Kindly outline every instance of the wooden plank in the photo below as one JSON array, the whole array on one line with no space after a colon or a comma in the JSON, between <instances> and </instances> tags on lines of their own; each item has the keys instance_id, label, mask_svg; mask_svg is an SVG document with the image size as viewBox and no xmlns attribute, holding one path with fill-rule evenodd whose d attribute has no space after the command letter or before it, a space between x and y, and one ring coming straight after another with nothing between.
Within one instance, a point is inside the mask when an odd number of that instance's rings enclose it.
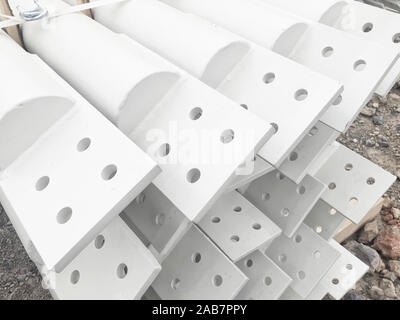
<instances>
[{"instance_id":1,"label":"wooden plank","mask_svg":"<svg viewBox=\"0 0 400 320\"><path fill-rule=\"evenodd\" d=\"M5 30L9 35L12 38L21 46L23 47L23 43L22 39L20 35L18 26L13 26L5 29ZM12 16L13 16L12 12L9 6L8 1L0 0L0 12L5 15Z\"/></svg>"},{"instance_id":2,"label":"wooden plank","mask_svg":"<svg viewBox=\"0 0 400 320\"><path fill-rule=\"evenodd\" d=\"M364 225L375 218L381 211L383 206L384 200L382 197L377 203L369 212L365 217L359 224L355 224L353 223L349 220L345 221L343 225L340 229L336 235L334 239L338 242L341 243L348 239L350 237L356 232L361 229Z\"/></svg>"}]
</instances>

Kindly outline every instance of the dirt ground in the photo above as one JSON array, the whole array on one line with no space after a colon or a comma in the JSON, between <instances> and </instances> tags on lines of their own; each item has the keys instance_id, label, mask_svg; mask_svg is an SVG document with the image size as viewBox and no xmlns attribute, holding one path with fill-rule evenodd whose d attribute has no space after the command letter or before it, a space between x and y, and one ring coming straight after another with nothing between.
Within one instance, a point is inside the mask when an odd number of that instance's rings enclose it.
<instances>
[{"instance_id":1,"label":"dirt ground","mask_svg":"<svg viewBox=\"0 0 400 320\"><path fill-rule=\"evenodd\" d=\"M349 131L339 139L340 142L394 174L400 178L400 88L395 88L387 98L382 100L375 97L363 111L362 115L359 116ZM41 287L41 278L35 266L28 257L4 211L0 205L0 300L14 299L39 300L51 299L50 293ZM367 288L381 281L381 275L377 273L368 273L360 282L357 287L347 298L353 300L370 299ZM386 194L392 201L395 207L400 208L400 180L398 179L391 189ZM399 294L396 299L400 299Z\"/></svg>"}]
</instances>

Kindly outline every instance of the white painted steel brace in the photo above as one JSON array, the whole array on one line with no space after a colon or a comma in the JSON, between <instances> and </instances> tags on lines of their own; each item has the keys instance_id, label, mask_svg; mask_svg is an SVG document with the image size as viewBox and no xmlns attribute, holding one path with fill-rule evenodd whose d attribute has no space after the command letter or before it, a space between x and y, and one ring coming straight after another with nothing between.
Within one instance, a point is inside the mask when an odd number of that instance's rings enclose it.
<instances>
[{"instance_id":1,"label":"white painted steel brace","mask_svg":"<svg viewBox=\"0 0 400 320\"><path fill-rule=\"evenodd\" d=\"M48 25L37 22L25 23L22 28L25 45L31 51L37 53L86 97L136 143L160 164L163 171L153 182L190 220L199 221L206 212L222 193L238 167L248 159L252 159L255 151L259 150L273 134L274 130L270 123L253 115L234 103L127 37L115 34L86 16L78 14L72 14L52 19ZM56 4L62 8L67 5L59 1L42 1L43 3ZM202 152L205 143L207 151Z\"/></svg>"},{"instance_id":2,"label":"white painted steel brace","mask_svg":"<svg viewBox=\"0 0 400 320\"><path fill-rule=\"evenodd\" d=\"M314 22L290 15L274 7L258 1L246 0L161 0L185 12L196 14L239 34L263 46L283 55L312 69L328 76L344 84L344 91L341 97L333 103L333 105L321 119L324 123L338 131L342 132L346 130L358 114L361 109L368 102L378 85L398 58L398 51L360 38ZM335 51L333 55L332 47Z\"/></svg>"},{"instance_id":3,"label":"white painted steel brace","mask_svg":"<svg viewBox=\"0 0 400 320\"><path fill-rule=\"evenodd\" d=\"M0 95L0 146L2 151L0 157L0 198L28 253L35 262L46 270L54 270L58 272L64 269L95 236L110 222L153 180L160 171L155 162L128 139L56 74L35 56L27 53L8 37L4 32L0 32L0 68L8 77L0 77L1 90Z\"/></svg>"}]
</instances>

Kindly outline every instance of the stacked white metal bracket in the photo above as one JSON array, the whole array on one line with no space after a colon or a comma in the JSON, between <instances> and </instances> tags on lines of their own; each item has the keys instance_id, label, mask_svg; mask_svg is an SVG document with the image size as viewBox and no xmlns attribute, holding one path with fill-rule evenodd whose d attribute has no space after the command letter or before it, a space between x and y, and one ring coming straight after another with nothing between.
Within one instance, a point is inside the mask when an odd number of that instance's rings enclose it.
<instances>
[{"instance_id":1,"label":"stacked white metal bracket","mask_svg":"<svg viewBox=\"0 0 400 320\"><path fill-rule=\"evenodd\" d=\"M309 0L147 0L92 1L83 8L92 7L94 19L75 12L74 0L9 0L14 16L26 17L26 7L46 14L38 20L19 22L27 52L15 44L3 31L0 35L0 65L2 69L0 103L0 199L28 253L43 275L43 282L57 299L321 299L328 293L339 300L369 268L332 239L345 220L359 223L396 178L335 141L349 126L374 93L385 96L400 76L399 49L395 32L399 19L395 14L354 1ZM345 24L343 11L352 12ZM382 39L390 33L392 42Z\"/></svg>"}]
</instances>

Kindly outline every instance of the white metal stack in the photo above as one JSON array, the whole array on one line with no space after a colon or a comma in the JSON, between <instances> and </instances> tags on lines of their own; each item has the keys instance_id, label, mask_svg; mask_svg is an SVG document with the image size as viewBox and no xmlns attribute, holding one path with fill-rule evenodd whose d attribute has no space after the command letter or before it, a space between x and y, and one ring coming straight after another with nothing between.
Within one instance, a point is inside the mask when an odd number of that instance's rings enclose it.
<instances>
[{"instance_id":1,"label":"white metal stack","mask_svg":"<svg viewBox=\"0 0 400 320\"><path fill-rule=\"evenodd\" d=\"M340 300L367 271L368 267L332 239L346 219L358 224L395 180L394 176L335 141L340 134L346 131L373 94L386 95L400 77L400 19L396 14L354 1L312 0L129 0L93 8L94 20L77 12L56 17L59 12L67 12L75 1L39 0L41 10L47 9L47 18L21 24L21 31L28 54L4 33L0 33L0 150L0 199L31 258L36 263L55 299L321 299L328 293ZM37 4L30 0L9 0L15 16Z\"/></svg>"}]
</instances>

